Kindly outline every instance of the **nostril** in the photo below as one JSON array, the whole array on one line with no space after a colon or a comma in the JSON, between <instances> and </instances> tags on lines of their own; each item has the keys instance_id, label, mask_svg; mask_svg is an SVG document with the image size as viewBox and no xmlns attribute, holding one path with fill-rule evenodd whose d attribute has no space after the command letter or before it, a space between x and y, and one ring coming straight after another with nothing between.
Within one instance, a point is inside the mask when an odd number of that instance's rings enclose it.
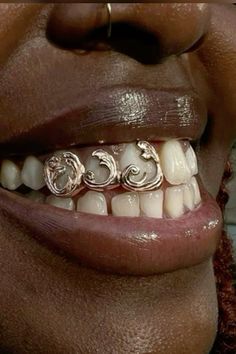
<instances>
[{"instance_id":1,"label":"nostril","mask_svg":"<svg viewBox=\"0 0 236 354\"><path fill-rule=\"evenodd\" d=\"M81 49L94 50L110 50L118 52L126 55L144 64L155 64L159 62L162 55L156 36L149 32L126 23L113 23L111 30L111 35L108 39L108 27L104 26L91 32L80 44Z\"/></svg>"},{"instance_id":2,"label":"nostril","mask_svg":"<svg viewBox=\"0 0 236 354\"><path fill-rule=\"evenodd\" d=\"M76 35L66 36L66 38L61 34L57 37L54 36L54 32L50 30L47 33L48 39L60 46L64 48L86 50L90 51L95 50L99 51L106 50L112 50L126 55L144 64L157 64L164 55L161 51L157 38L155 35L133 25L121 22L116 23L112 23L111 30L111 37L108 36L108 24L97 28L93 28L82 36Z\"/></svg>"},{"instance_id":3,"label":"nostril","mask_svg":"<svg viewBox=\"0 0 236 354\"><path fill-rule=\"evenodd\" d=\"M144 64L157 64L166 57L173 55L179 55L187 51L195 49L195 44L199 45L199 41L206 34L209 24L210 14L208 6L201 6L194 4L185 4L176 6L172 4L164 6L161 4L134 4L112 3L112 11L110 17L104 3L91 4L91 3L78 4L62 4L54 6L50 15L47 26L47 37L53 44L68 49L97 50L110 50L122 53ZM111 22L111 36L108 36L109 22L109 18Z\"/></svg>"}]
</instances>

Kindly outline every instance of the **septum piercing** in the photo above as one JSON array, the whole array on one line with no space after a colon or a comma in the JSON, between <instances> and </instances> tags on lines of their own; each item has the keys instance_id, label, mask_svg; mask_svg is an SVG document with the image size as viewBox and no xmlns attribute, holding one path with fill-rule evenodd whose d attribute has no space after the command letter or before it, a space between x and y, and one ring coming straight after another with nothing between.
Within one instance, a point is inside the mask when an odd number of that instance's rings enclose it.
<instances>
[{"instance_id":1,"label":"septum piercing","mask_svg":"<svg viewBox=\"0 0 236 354\"><path fill-rule=\"evenodd\" d=\"M163 175L158 154L153 146L149 143L145 141L136 141L137 148L141 151L140 158L145 161L152 160L156 168L156 173L150 180L146 177L148 173L144 172L139 181L132 179L140 174L140 168L132 163L122 171L119 171L116 163L112 155L102 149L97 149L92 153L92 157L99 159L99 165L108 169L109 173L108 177L102 182L96 182L94 171L86 171L78 156L71 152L59 152L47 159L44 165L44 176L47 187L55 196L65 197L72 196L78 193L82 187L82 183L90 189L101 191L114 188L121 184L125 189L133 191L150 191L159 188L163 181Z\"/></svg>"},{"instance_id":2,"label":"septum piercing","mask_svg":"<svg viewBox=\"0 0 236 354\"><path fill-rule=\"evenodd\" d=\"M110 38L111 36L111 29L112 25L111 18L111 5L110 3L106 3L107 10L108 14L108 19L109 17L108 22L108 26L107 37Z\"/></svg>"}]
</instances>

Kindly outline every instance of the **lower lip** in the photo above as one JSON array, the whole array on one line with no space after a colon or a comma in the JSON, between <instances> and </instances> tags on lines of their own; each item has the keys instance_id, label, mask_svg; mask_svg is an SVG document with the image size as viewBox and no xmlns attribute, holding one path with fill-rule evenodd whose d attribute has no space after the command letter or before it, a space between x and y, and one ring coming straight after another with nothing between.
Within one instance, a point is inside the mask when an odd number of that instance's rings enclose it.
<instances>
[{"instance_id":1,"label":"lower lip","mask_svg":"<svg viewBox=\"0 0 236 354\"><path fill-rule=\"evenodd\" d=\"M42 204L38 204L14 194L0 188L0 210L12 223L21 224L27 232L39 241L47 244L54 251L62 251L68 256L75 259L82 265L104 271L120 274L147 275L169 272L198 264L212 257L217 247L222 228L222 216L219 208L215 201L206 192L202 191L202 202L201 206L178 219L158 219L143 217L138 218L103 216L73 212Z\"/></svg>"}]
</instances>

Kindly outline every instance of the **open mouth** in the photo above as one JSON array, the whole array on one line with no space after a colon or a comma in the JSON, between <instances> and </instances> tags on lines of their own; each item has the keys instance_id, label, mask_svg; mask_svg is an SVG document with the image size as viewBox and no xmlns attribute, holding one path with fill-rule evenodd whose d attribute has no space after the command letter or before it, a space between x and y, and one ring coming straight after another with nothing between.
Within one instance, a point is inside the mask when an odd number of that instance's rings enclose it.
<instances>
[{"instance_id":1,"label":"open mouth","mask_svg":"<svg viewBox=\"0 0 236 354\"><path fill-rule=\"evenodd\" d=\"M122 122L121 126L111 128L111 136L115 137L113 144L106 144L102 141L98 144L87 144L84 148L71 143L67 149L55 148L53 153L29 155L16 159L12 156L2 159L0 180L1 212L12 221L19 223L31 236L53 248L74 258L80 263L100 270L123 274L139 274L144 275L168 272L198 264L211 257L216 249L222 226L222 219L220 210L214 199L208 194L201 182L195 152L188 138L165 138L166 130L162 130L160 136L152 140L153 123L148 128L149 136L147 141L140 139L142 132L138 124L132 128L130 135L139 132L137 141L121 143ZM184 104L185 123L177 128L180 137L191 120L193 137L199 136L202 132L203 120L196 120L197 115L192 106ZM74 142L74 131L68 123L68 119L60 124L66 128L59 130L67 143L69 138ZM182 101L171 94L168 98L173 107L173 101L183 118L182 106L178 103ZM32 133L37 142L43 142L43 134L33 131L27 135L30 142ZM109 142L109 125L105 125L106 142ZM50 143L54 143L54 137L48 133ZM152 106L148 100L149 114ZM22 136L16 142L21 142Z\"/></svg>"}]
</instances>

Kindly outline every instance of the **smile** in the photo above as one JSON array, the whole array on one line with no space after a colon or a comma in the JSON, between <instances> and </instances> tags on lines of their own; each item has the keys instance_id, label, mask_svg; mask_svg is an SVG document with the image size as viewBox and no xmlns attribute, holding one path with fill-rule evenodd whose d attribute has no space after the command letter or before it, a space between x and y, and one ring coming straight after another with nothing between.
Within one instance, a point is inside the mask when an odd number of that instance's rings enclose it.
<instances>
[{"instance_id":1,"label":"smile","mask_svg":"<svg viewBox=\"0 0 236 354\"><path fill-rule=\"evenodd\" d=\"M158 97L159 101L165 96L165 102L182 118L178 120L180 126L171 129L174 135L182 136L188 131L189 138L165 138L166 131L160 124L159 135L153 134L153 122L147 117L146 131L140 130L138 123L134 123L130 132L130 139L136 132L139 139L122 143L121 138L125 123L120 119L121 126L107 128L107 122L103 121L105 139L99 139L100 145L86 142L86 147L76 145L75 134L78 117L75 112L69 115L71 125L67 125L68 115L54 119L54 126L61 131L60 141L65 143L73 141L65 150L60 142L59 149L50 149L56 138L53 134L47 135L47 145L52 153L42 154L24 154L25 158L14 159L14 156L2 159L0 196L1 200L1 212L15 222L20 223L29 234L52 250L61 252L73 258L82 265L113 273L146 275L169 272L198 264L212 257L217 247L222 225L221 212L216 202L205 189L199 176L197 159L190 141L201 135L205 119L204 110L197 99L180 98L179 94L173 93L162 95L145 92L144 106L148 102L148 113ZM35 137L36 146L44 146L45 129L49 128L52 122L42 131L34 131L25 136L26 143L18 145L23 151L31 136ZM115 89L116 95L110 94L110 106L117 103L117 98L124 93ZM13 139L8 151L18 144L22 136ZM129 91L129 97L137 97L137 93ZM149 132L147 140L143 139L145 131ZM146 108L138 107L141 111L146 112ZM94 116L93 124L98 124ZM182 106L179 102L184 102L184 111ZM4 148L7 152L7 143ZM102 98L104 93L99 93ZM88 134L83 139L88 139ZM114 142L110 143L112 137Z\"/></svg>"}]
</instances>

